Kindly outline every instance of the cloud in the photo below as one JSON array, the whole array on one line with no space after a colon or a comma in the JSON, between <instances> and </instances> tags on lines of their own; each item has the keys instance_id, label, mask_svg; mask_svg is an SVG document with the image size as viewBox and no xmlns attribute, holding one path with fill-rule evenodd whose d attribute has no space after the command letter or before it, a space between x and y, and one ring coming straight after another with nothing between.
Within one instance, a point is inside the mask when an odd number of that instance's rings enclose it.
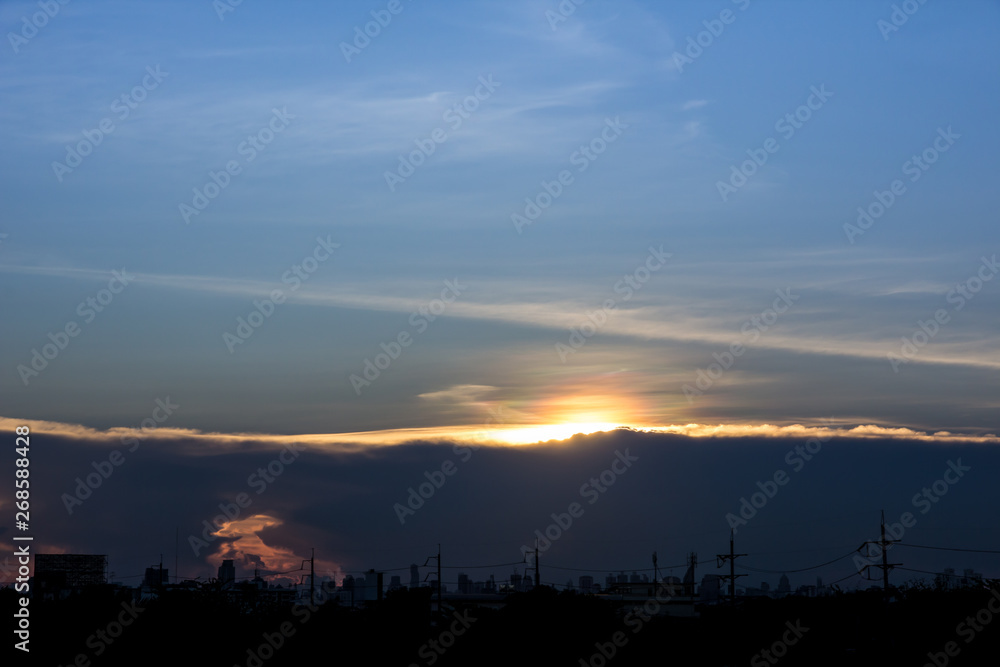
<instances>
[{"instance_id":1,"label":"cloud","mask_svg":"<svg viewBox=\"0 0 1000 667\"><path fill-rule=\"evenodd\" d=\"M283 449L293 442L310 450L335 454L358 453L372 447L392 446L415 442L459 442L470 438L491 445L527 445L539 442L534 436L540 433L547 439L568 437L576 433L589 433L624 426L647 432L680 435L696 438L718 437L797 438L808 437L898 439L934 442L970 442L1000 444L1000 438L994 434L972 435L945 431L925 432L909 428L862 425L836 427L796 424L783 425L742 423L706 424L694 423L653 426L607 422L555 421L547 424L493 421L489 427L463 425L337 433L285 434L204 432L192 429L164 428L141 430L127 428L95 429L76 424L0 417L0 430L12 431L17 426L27 425L32 433L68 438L98 446L118 445L123 436L138 436L145 442L170 442L178 454L189 456L218 455L233 451L265 451ZM468 395L459 387L435 393L440 400L447 396ZM595 396L594 408L607 405L607 396ZM562 397L567 404L580 408L580 398ZM576 425L585 430L572 431ZM539 427L553 427L546 432Z\"/></svg>"},{"instance_id":2,"label":"cloud","mask_svg":"<svg viewBox=\"0 0 1000 667\"><path fill-rule=\"evenodd\" d=\"M740 332L740 320L733 321L733 313L746 312L747 305L734 303L732 295L714 296L709 285L702 285L695 310L695 296L665 298L660 294L677 285L678 278L673 275L657 277L665 286L652 285L637 294L631 305L620 303L601 330L601 335L623 336L641 340L670 341L728 346L745 338ZM866 334L845 336L845 327L850 326L850 312L845 316L839 308L840 293L820 292L802 296L777 328L754 340L753 347L802 353L885 360L887 352L899 349L896 335L873 335L869 318L865 319ZM506 294L504 301L483 301L465 295L448 306L447 316L486 322L490 321L567 331L582 324L595 302L566 297L567 290L555 282L542 291L535 285L520 295L521 284L515 280L475 286L479 292ZM407 297L385 293L417 292L423 286L410 284L377 291L311 283L298 292L285 292L290 303L410 314L427 303L427 293ZM249 298L268 296L278 282L212 276L136 273L135 282L167 288ZM989 340L982 339L975 342L938 340L914 358L914 362L1000 369L1000 363L987 353ZM63 267L5 266L0 270L15 273L106 280L109 272ZM885 309L883 304L870 303L858 309L858 314ZM775 297L772 292L758 297L760 309L766 308ZM842 313L835 324L818 315L823 313ZM604 297L612 293L610 283L597 294ZM692 279L689 274L679 278L685 284ZM711 274L711 267L700 266L701 270ZM803 311L809 311L809 319L801 318Z\"/></svg>"},{"instance_id":3,"label":"cloud","mask_svg":"<svg viewBox=\"0 0 1000 667\"><path fill-rule=\"evenodd\" d=\"M213 535L220 540L215 550L206 557L206 561L217 568L224 559L233 559L238 569L259 569L261 576L272 576L276 574L291 574L291 581L296 582L300 578L294 573L303 571L302 557L285 547L266 541L264 533L283 525L285 521L265 514L256 514L245 518L226 522ZM340 566L332 561L317 559L317 570L342 577Z\"/></svg>"}]
</instances>

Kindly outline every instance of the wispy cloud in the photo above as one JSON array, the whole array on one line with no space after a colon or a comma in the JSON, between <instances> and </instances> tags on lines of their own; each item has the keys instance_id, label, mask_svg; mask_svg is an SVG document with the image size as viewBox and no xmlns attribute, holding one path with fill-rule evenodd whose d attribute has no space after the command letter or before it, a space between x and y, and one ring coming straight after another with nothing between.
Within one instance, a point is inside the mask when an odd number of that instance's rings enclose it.
<instances>
[{"instance_id":1,"label":"wispy cloud","mask_svg":"<svg viewBox=\"0 0 1000 667\"><path fill-rule=\"evenodd\" d=\"M403 429L392 429L347 433L284 434L244 433L218 433L187 429L158 428L146 431L124 428L100 430L74 424L0 417L0 428L12 430L19 425L27 425L33 432L106 446L119 445L123 436L141 436L145 442L171 443L177 455L198 457L232 452L279 450L294 444L312 451L341 454L360 453L371 447L395 446L415 442L474 442L485 445L500 446L536 444L538 433L545 433L545 439L552 437L567 438L577 432L590 433L599 429L589 428L573 431L577 424L507 424L484 426L449 426ZM721 437L743 437L801 439L810 437L885 440L892 439L947 443L951 442L1000 444L1000 437L994 434L974 435L953 433L948 431L928 432L902 427L889 427L867 424L837 427L796 424L740 423L714 424L690 423L658 426L622 425L633 429L698 438ZM539 426L554 427L550 432Z\"/></svg>"}]
</instances>

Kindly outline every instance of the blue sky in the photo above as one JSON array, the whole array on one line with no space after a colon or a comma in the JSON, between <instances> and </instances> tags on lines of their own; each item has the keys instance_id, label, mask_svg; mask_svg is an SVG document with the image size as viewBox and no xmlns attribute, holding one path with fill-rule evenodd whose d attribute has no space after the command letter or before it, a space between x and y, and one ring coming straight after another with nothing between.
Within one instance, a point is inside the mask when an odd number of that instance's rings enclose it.
<instances>
[{"instance_id":1,"label":"blue sky","mask_svg":"<svg viewBox=\"0 0 1000 667\"><path fill-rule=\"evenodd\" d=\"M417 437L461 437L488 427L533 427L506 440L519 443L624 425L767 435L782 426L894 429L979 436L996 433L1000 360L996 162L1000 8L993 2L925 3L892 31L893 3L586 1L559 21L557 2L459 2L404 0L387 15L387 2L242 3L223 13L205 2L71 2L45 21L36 2L0 3L5 38L0 53L0 265L1 415L61 434L138 427L166 397L181 407L155 427L189 433L323 434L324 442L398 442ZM345 49L369 23L369 40ZM859 207L874 216L858 228Z\"/></svg>"},{"instance_id":2,"label":"blue sky","mask_svg":"<svg viewBox=\"0 0 1000 667\"><path fill-rule=\"evenodd\" d=\"M493 403L526 405L525 422L545 421L548 397L623 372L640 407L627 419L651 425L690 421L804 421L847 403L846 422L985 429L996 406L996 288L990 283L897 373L887 357L946 301L947 293L995 253L996 4L925 5L894 32L879 30L893 9L884 4L587 2L557 23L555 3L408 2L348 63L342 49L383 5L245 3L219 16L210 2L70 4L3 58L4 238L0 249L5 289L4 387L10 415L110 426L137 420L157 395L183 396L190 406L178 424L205 429L334 432L482 421L479 413L428 414L418 396L468 385L493 387ZM27 387L17 369L75 315L75 306L124 266L137 280ZM348 380L408 325L408 316L456 277L469 288L361 397ZM802 297L707 394L690 404L681 390L731 342L745 341L739 327L787 287ZM562 363L555 345L644 260L651 245L673 256L578 353ZM230 353L222 337L253 310L252 298L283 286L289 299L253 338ZM314 249L318 235L341 245L293 294L280 278ZM510 219L566 169L573 180L536 220L518 230ZM897 178L906 188L885 214L859 236L844 231ZM440 128L446 139L391 191L384 175ZM114 128L71 172L52 167L107 118ZM240 170L197 216L180 212L229 162ZM935 142L941 129L953 138L916 181L903 165ZM776 151L741 184L731 173L769 140ZM621 133L599 155L579 156L615 118ZM4 25L17 27L34 5L10 2L1 7ZM822 410L801 391L823 382ZM262 130L269 142L251 150L245 141ZM282 131L266 134L277 108ZM719 182L742 185L722 197ZM798 111L806 122L781 121Z\"/></svg>"}]
</instances>

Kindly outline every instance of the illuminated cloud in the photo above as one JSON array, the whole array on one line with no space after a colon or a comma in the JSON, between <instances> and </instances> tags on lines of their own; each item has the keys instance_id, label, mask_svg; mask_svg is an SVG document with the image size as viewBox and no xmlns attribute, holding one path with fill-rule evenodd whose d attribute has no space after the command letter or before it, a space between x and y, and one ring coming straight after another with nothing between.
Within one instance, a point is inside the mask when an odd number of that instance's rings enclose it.
<instances>
[{"instance_id":1,"label":"illuminated cloud","mask_svg":"<svg viewBox=\"0 0 1000 667\"><path fill-rule=\"evenodd\" d=\"M266 531L280 527L285 522L265 514L258 514L224 523L220 529L213 534L219 539L217 549L205 558L213 567L218 567L225 558L234 560L238 570L247 571L259 570L262 577L272 578L276 577L298 581L302 568L302 556L285 547L266 541L262 534ZM335 562L318 559L316 566L318 572L336 573L340 576L340 567Z\"/></svg>"},{"instance_id":2,"label":"illuminated cloud","mask_svg":"<svg viewBox=\"0 0 1000 667\"><path fill-rule=\"evenodd\" d=\"M232 451L277 450L285 448L290 441L329 453L361 452L366 448L392 446L415 442L459 442L468 440L487 445L529 445L555 439L564 439L579 433L586 434L623 428L682 435L696 438L712 437L803 438L814 437L918 440L933 442L965 442L1000 443L1000 437L994 434L972 435L946 431L926 432L908 428L873 425L842 425L837 427L795 424L704 424L696 423L665 425L639 424L613 418L623 412L606 412L603 406L609 405L606 395L568 395L543 405L543 413L552 416L552 421L528 423L496 420L480 426L465 425L368 431L364 432L300 434L224 433L203 432L191 429L160 429L144 432L121 428L102 430L71 424L0 417L0 429L12 430L16 425L28 425L33 433L68 438L101 446L115 446L123 435L138 433L147 442L170 442L178 454L186 456L202 456ZM500 410L495 413L506 418L515 413Z\"/></svg>"}]
</instances>

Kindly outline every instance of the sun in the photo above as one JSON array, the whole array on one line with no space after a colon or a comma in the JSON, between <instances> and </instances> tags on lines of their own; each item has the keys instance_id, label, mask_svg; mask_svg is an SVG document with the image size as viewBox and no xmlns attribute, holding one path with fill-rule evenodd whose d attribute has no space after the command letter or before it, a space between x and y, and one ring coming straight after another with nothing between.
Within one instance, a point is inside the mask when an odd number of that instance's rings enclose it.
<instances>
[{"instance_id":1,"label":"sun","mask_svg":"<svg viewBox=\"0 0 1000 667\"><path fill-rule=\"evenodd\" d=\"M605 375L577 381L577 386L569 387L564 395L549 396L525 406L521 414L528 418L518 424L511 424L491 432L488 437L499 442L510 444L531 444L553 440L566 440L575 435L611 431L624 426L635 426L640 414L640 403L630 397L623 378ZM592 385L599 382L604 385L602 392L580 388L580 384Z\"/></svg>"},{"instance_id":2,"label":"sun","mask_svg":"<svg viewBox=\"0 0 1000 667\"><path fill-rule=\"evenodd\" d=\"M590 434L605 431L611 431L623 425L618 422L571 422L558 424L530 425L499 430L490 434L493 439L510 444L530 444L552 440L563 440L568 439L577 434Z\"/></svg>"}]
</instances>

